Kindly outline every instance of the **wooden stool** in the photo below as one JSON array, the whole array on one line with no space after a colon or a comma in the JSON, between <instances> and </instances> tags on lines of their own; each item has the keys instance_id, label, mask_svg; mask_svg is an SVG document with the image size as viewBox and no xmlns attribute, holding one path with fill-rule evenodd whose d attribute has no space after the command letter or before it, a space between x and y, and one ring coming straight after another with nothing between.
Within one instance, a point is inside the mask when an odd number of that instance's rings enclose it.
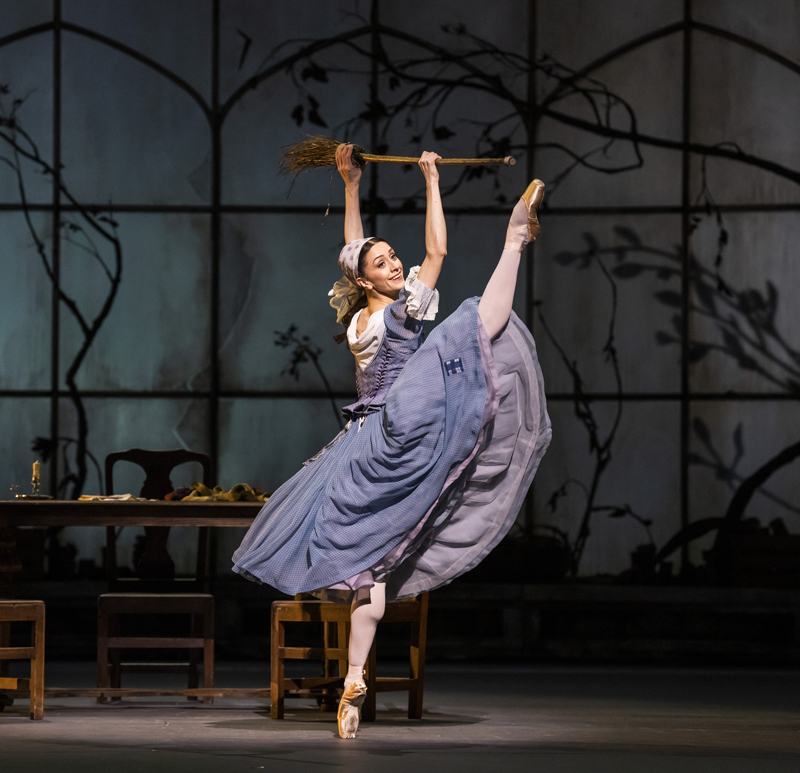
<instances>
[{"instance_id":1,"label":"wooden stool","mask_svg":"<svg viewBox=\"0 0 800 773\"><path fill-rule=\"evenodd\" d=\"M0 660L10 660L31 659L31 679L18 679L5 676L0 677L0 689L21 690L30 690L30 719L41 720L43 715L44 671L44 656L45 606L43 601L16 601L0 600L0 627L7 628L8 623L17 621L32 622L32 644L28 647L10 647L7 641L0 641Z\"/></svg>"},{"instance_id":2,"label":"wooden stool","mask_svg":"<svg viewBox=\"0 0 800 773\"><path fill-rule=\"evenodd\" d=\"M350 604L309 600L284 600L273 602L271 617L271 692L270 715L272 719L283 719L285 697L315 697L330 698L333 690L342 687L347 668L350 610ZM382 622L411 622L410 665L410 676L406 678L376 677L376 646L373 642L366 668L365 680L368 690L362 713L362 721L376 721L376 693L388 691L409 691L408 718L420 719L422 714L428 599L428 593L416 597L387 603ZM285 624L289 622L322 622L324 639L322 647L285 647ZM286 659L307 660L321 660L323 664L323 676L314 678L286 679L284 675L284 663ZM333 674L333 663L338 663L338 674Z\"/></svg>"}]
</instances>

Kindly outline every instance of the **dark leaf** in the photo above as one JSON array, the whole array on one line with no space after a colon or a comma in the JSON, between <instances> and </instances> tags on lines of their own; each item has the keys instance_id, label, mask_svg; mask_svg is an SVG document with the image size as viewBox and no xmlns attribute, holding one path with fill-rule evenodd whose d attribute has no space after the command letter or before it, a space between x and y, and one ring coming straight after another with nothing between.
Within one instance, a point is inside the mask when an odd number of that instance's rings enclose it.
<instances>
[{"instance_id":1,"label":"dark leaf","mask_svg":"<svg viewBox=\"0 0 800 773\"><path fill-rule=\"evenodd\" d=\"M636 232L626 226L616 225L613 229L616 234L622 239L626 241L630 244L636 247L641 247L641 241Z\"/></svg>"},{"instance_id":2,"label":"dark leaf","mask_svg":"<svg viewBox=\"0 0 800 773\"><path fill-rule=\"evenodd\" d=\"M665 305L676 308L681 308L682 304L682 300L681 296L678 292L670 290L663 290L655 293L655 298Z\"/></svg>"},{"instance_id":3,"label":"dark leaf","mask_svg":"<svg viewBox=\"0 0 800 773\"><path fill-rule=\"evenodd\" d=\"M703 306L714 313L716 310L715 294L712 288L702 280L698 280L695 284L695 288L698 299Z\"/></svg>"},{"instance_id":4,"label":"dark leaf","mask_svg":"<svg viewBox=\"0 0 800 773\"><path fill-rule=\"evenodd\" d=\"M758 364L756 360L752 357L748 355L743 355L738 358L738 364L742 369L747 370L758 370Z\"/></svg>"},{"instance_id":5,"label":"dark leaf","mask_svg":"<svg viewBox=\"0 0 800 773\"><path fill-rule=\"evenodd\" d=\"M301 71L301 79L305 81L310 78L319 82L328 82L327 71L318 65L311 63Z\"/></svg>"},{"instance_id":6,"label":"dark leaf","mask_svg":"<svg viewBox=\"0 0 800 773\"><path fill-rule=\"evenodd\" d=\"M35 437L32 443L32 450L36 455L40 457L43 462L47 462L55 453L57 450L57 443L53 442L51 438L38 436L40 437Z\"/></svg>"},{"instance_id":7,"label":"dark leaf","mask_svg":"<svg viewBox=\"0 0 800 773\"><path fill-rule=\"evenodd\" d=\"M242 70L241 69L245 61L251 45L252 44L252 40L248 35L241 31L242 30L237 29L238 34L243 38L243 44L238 65L238 69Z\"/></svg>"},{"instance_id":8,"label":"dark leaf","mask_svg":"<svg viewBox=\"0 0 800 773\"><path fill-rule=\"evenodd\" d=\"M391 76L389 79L389 86L390 90L396 90L400 85L400 80L395 76Z\"/></svg>"},{"instance_id":9,"label":"dark leaf","mask_svg":"<svg viewBox=\"0 0 800 773\"><path fill-rule=\"evenodd\" d=\"M324 127L328 126L315 107L309 111L308 116L308 120L312 123L318 126Z\"/></svg>"},{"instance_id":10,"label":"dark leaf","mask_svg":"<svg viewBox=\"0 0 800 773\"><path fill-rule=\"evenodd\" d=\"M743 431L742 424L743 423L739 422L733 434L733 438L734 446L736 453L737 457L741 457L744 453L743 440Z\"/></svg>"},{"instance_id":11,"label":"dark leaf","mask_svg":"<svg viewBox=\"0 0 800 773\"><path fill-rule=\"evenodd\" d=\"M642 273L645 268L644 265L636 263L623 263L616 266L612 269L612 273L619 278L626 279L635 277Z\"/></svg>"},{"instance_id":12,"label":"dark leaf","mask_svg":"<svg viewBox=\"0 0 800 773\"><path fill-rule=\"evenodd\" d=\"M679 339L666 332L662 331L657 331L655 335L656 341L659 345L668 345L678 343Z\"/></svg>"},{"instance_id":13,"label":"dark leaf","mask_svg":"<svg viewBox=\"0 0 800 773\"><path fill-rule=\"evenodd\" d=\"M710 443L710 435L707 424L699 417L695 417L692 423L693 428L696 435L702 442L706 444Z\"/></svg>"},{"instance_id":14,"label":"dark leaf","mask_svg":"<svg viewBox=\"0 0 800 773\"><path fill-rule=\"evenodd\" d=\"M746 356L739 338L727 329L723 329L722 334L723 340L730 354L731 354L740 360Z\"/></svg>"},{"instance_id":15,"label":"dark leaf","mask_svg":"<svg viewBox=\"0 0 800 773\"><path fill-rule=\"evenodd\" d=\"M578 253L564 251L556 254L553 258L553 260L561 265L569 265L575 261L580 259L582 256Z\"/></svg>"},{"instance_id":16,"label":"dark leaf","mask_svg":"<svg viewBox=\"0 0 800 773\"><path fill-rule=\"evenodd\" d=\"M711 349L709 345L695 343L695 344L690 345L687 355L688 360L691 364L702 360Z\"/></svg>"},{"instance_id":17,"label":"dark leaf","mask_svg":"<svg viewBox=\"0 0 800 773\"><path fill-rule=\"evenodd\" d=\"M582 235L587 244L591 254L594 254L600 250L600 246L597 240L594 235L588 232L584 232Z\"/></svg>"},{"instance_id":18,"label":"dark leaf","mask_svg":"<svg viewBox=\"0 0 800 773\"><path fill-rule=\"evenodd\" d=\"M304 120L304 109L303 105L299 104L292 110L291 116L298 126L302 124Z\"/></svg>"},{"instance_id":19,"label":"dark leaf","mask_svg":"<svg viewBox=\"0 0 800 773\"><path fill-rule=\"evenodd\" d=\"M433 132L434 138L437 140L445 140L455 135L455 133L446 126L437 126L439 127L434 127Z\"/></svg>"}]
</instances>

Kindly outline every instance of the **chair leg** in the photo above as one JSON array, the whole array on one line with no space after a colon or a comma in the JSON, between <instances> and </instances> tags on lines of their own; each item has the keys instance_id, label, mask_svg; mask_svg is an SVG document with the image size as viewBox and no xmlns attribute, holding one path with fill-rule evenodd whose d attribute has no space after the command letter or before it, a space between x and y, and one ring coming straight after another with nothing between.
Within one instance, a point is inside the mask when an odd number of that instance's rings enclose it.
<instances>
[{"instance_id":1,"label":"chair leg","mask_svg":"<svg viewBox=\"0 0 800 773\"><path fill-rule=\"evenodd\" d=\"M338 689L327 685L322 690L321 694L317 697L317 701L320 711L325 712L335 711L337 707L338 697ZM323 638L324 648L334 648L338 646L337 623L329 622L323 622ZM339 668L333 664L339 662L327 659L323 659L322 677L333 677L336 675L335 670Z\"/></svg>"},{"instance_id":2,"label":"chair leg","mask_svg":"<svg viewBox=\"0 0 800 773\"><path fill-rule=\"evenodd\" d=\"M0 647L10 647L10 622L0 622ZM6 660L0 660L0 678L4 677L8 677L10 661Z\"/></svg>"},{"instance_id":3,"label":"chair leg","mask_svg":"<svg viewBox=\"0 0 800 773\"><path fill-rule=\"evenodd\" d=\"M122 653L119 648L109 648L110 674L110 686L113 688L121 688L121 665ZM121 634L121 615L117 614L109 614L109 633L111 637L119 637ZM118 702L122 700L118 695L109 699L113 702Z\"/></svg>"},{"instance_id":4,"label":"chair leg","mask_svg":"<svg viewBox=\"0 0 800 773\"><path fill-rule=\"evenodd\" d=\"M367 688L367 695L361 711L361 720L365 722L374 722L376 719L376 686L377 682L376 673L376 642L373 641L366 666L365 681Z\"/></svg>"},{"instance_id":5,"label":"chair leg","mask_svg":"<svg viewBox=\"0 0 800 773\"><path fill-rule=\"evenodd\" d=\"M422 719L422 714L424 687L424 675L427 633L428 594L424 593L418 597L419 609L418 620L412 623L411 632L410 661L410 676L413 681L409 694L408 715L409 719Z\"/></svg>"},{"instance_id":6,"label":"chair leg","mask_svg":"<svg viewBox=\"0 0 800 773\"><path fill-rule=\"evenodd\" d=\"M30 719L35 720L41 720L43 715L44 670L45 664L45 624L44 611L41 617L32 624L32 636L34 641L35 655L31 662L30 697Z\"/></svg>"},{"instance_id":7,"label":"chair leg","mask_svg":"<svg viewBox=\"0 0 800 773\"><path fill-rule=\"evenodd\" d=\"M189 649L188 680L188 689L196 689L199 683L198 670L198 666L200 658L199 650L195 649ZM190 634L192 638L198 638L201 634L199 615L191 614L191 632ZM187 696L187 700L194 701L199 699L195 696Z\"/></svg>"},{"instance_id":8,"label":"chair leg","mask_svg":"<svg viewBox=\"0 0 800 773\"><path fill-rule=\"evenodd\" d=\"M109 628L108 612L101 604L98 608L97 662L97 687L100 689L109 687L109 652L108 648ZM97 703L103 704L107 702L106 696L102 695L97 697Z\"/></svg>"},{"instance_id":9,"label":"chair leg","mask_svg":"<svg viewBox=\"0 0 800 773\"><path fill-rule=\"evenodd\" d=\"M203 636L204 640L203 659L203 688L210 689L214 687L214 645L215 619L214 604L213 599L206 603L203 616ZM203 698L203 703L208 704L213 704L214 698L209 696Z\"/></svg>"},{"instance_id":10,"label":"chair leg","mask_svg":"<svg viewBox=\"0 0 800 773\"><path fill-rule=\"evenodd\" d=\"M338 648L343 649L347 649L349 642L349 624L345 622L341 622L337 624L338 643ZM347 659L340 659L338 662L338 675L342 678L346 677L348 669L348 663Z\"/></svg>"},{"instance_id":11,"label":"chair leg","mask_svg":"<svg viewBox=\"0 0 800 773\"><path fill-rule=\"evenodd\" d=\"M270 689L270 719L280 720L284 719L284 662L282 649L285 645L285 630L284 623L278 617L277 610L273 607L271 621L271 655L270 678L271 682Z\"/></svg>"}]
</instances>

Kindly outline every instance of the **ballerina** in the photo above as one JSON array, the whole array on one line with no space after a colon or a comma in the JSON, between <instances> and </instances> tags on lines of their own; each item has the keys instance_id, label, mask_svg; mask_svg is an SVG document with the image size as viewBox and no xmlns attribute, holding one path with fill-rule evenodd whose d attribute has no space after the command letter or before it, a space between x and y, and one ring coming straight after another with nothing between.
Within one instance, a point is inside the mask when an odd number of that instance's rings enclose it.
<instances>
[{"instance_id":1,"label":"ballerina","mask_svg":"<svg viewBox=\"0 0 800 773\"><path fill-rule=\"evenodd\" d=\"M481 297L468 299L425 339L422 321L435 319L439 297L436 285L448 247L435 153L425 152L418 162L426 181L425 259L404 276L401 259L384 239L364 237L359 206L360 169L353 164L352 145L342 145L336 151L337 167L345 183L345 245L338 260L343 274L329 295L344 330L336 340L346 340L356 360L357 401L343 409L347 427L270 497L234 554L234 572L292 594L304 592L352 604L348 667L338 713L339 736L355 738L366 691L364 668L387 600L414 596L446 584L476 566L502 538L514 522L552 433L533 336L511 309L522 249L540 233L536 210L543 197L544 184L534 179L513 209L500 259Z\"/></svg>"}]
</instances>

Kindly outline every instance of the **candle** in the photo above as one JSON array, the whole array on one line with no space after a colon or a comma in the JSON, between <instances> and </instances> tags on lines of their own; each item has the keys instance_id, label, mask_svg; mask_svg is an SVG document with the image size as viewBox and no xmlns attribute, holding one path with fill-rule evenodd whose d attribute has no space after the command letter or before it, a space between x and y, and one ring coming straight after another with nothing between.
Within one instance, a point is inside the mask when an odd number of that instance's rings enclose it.
<instances>
[{"instance_id":1,"label":"candle","mask_svg":"<svg viewBox=\"0 0 800 773\"><path fill-rule=\"evenodd\" d=\"M39 479L40 477L40 464L38 460L33 462L33 478L35 479Z\"/></svg>"}]
</instances>

